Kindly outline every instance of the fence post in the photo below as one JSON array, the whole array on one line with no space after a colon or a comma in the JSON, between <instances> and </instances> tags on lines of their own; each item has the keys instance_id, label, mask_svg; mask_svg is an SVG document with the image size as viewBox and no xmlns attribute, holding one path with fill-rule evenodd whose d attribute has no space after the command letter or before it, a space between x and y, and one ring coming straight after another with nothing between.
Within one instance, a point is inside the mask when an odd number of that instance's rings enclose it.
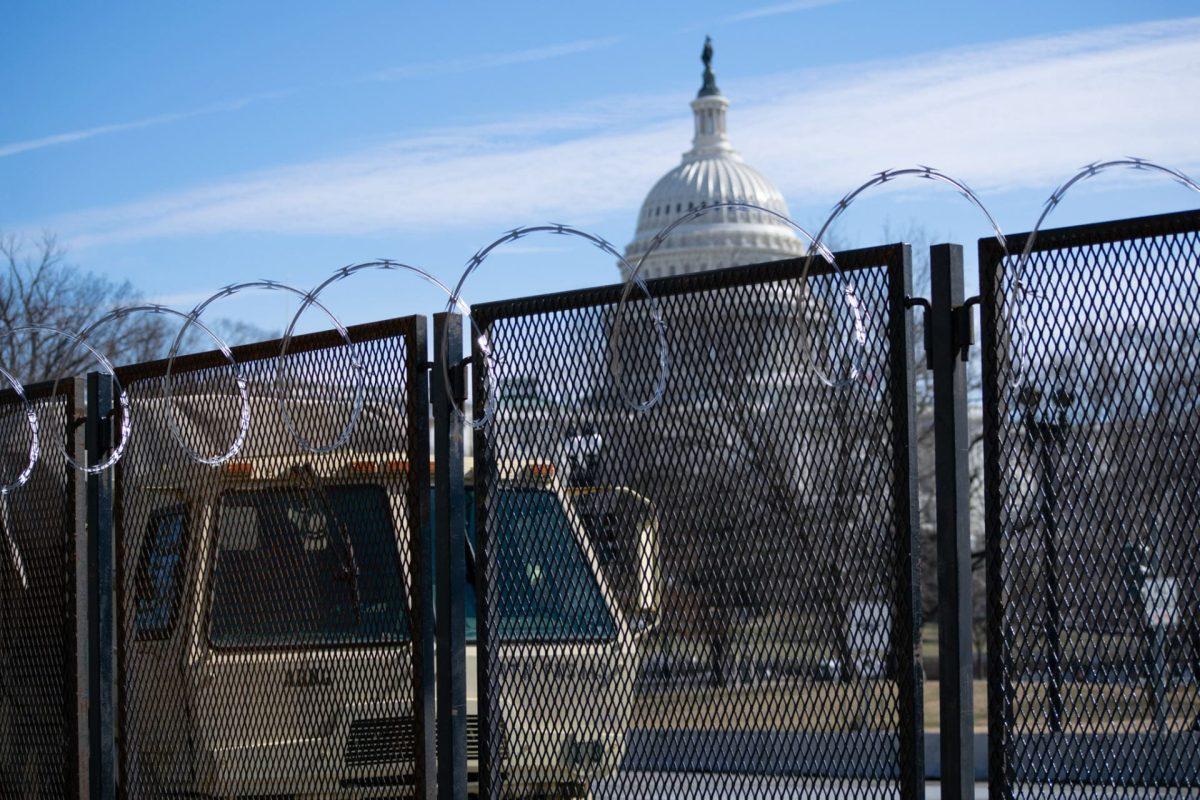
<instances>
[{"instance_id":1,"label":"fence post","mask_svg":"<svg viewBox=\"0 0 1200 800\"><path fill-rule=\"evenodd\" d=\"M430 379L434 421L434 454L436 582L438 586L436 624L438 797L447 800L463 800L466 796L466 690L464 585L465 581L465 496L463 458L463 424L454 410L454 402L462 409L465 402L464 365L462 361L462 319L459 315L442 313L434 316L434 363ZM448 365L452 386L447 388L443 375L443 358Z\"/></svg>"},{"instance_id":2,"label":"fence post","mask_svg":"<svg viewBox=\"0 0 1200 800\"><path fill-rule=\"evenodd\" d=\"M473 432L474 474L475 564L477 654L476 673L476 686L478 725L478 775L480 800L493 800L502 790L502 767L494 758L503 752L498 716L493 707L492 665L495 641L492 619L494 610L492 588L495 558L488 517L488 493L495 480L485 427L477 427ZM477 422L486 417L487 383L491 376L486 375L487 363L480 344L482 337L489 335L489 322L476 316L472 320L472 414Z\"/></svg>"},{"instance_id":3,"label":"fence post","mask_svg":"<svg viewBox=\"0 0 1200 800\"><path fill-rule=\"evenodd\" d=\"M888 258L889 353L892 397L893 508L895 584L895 609L892 638L895 653L899 694L898 734L899 746L899 797L903 800L923 800L925 793L923 682L921 650L920 526L918 512L918 487L917 476L914 337L909 299L912 291L912 253L909 244L893 247L893 255Z\"/></svg>"},{"instance_id":4,"label":"fence post","mask_svg":"<svg viewBox=\"0 0 1200 800\"><path fill-rule=\"evenodd\" d=\"M973 684L972 632L973 620L969 494L966 371L971 339L971 309L964 301L963 250L960 245L940 244L930 247L931 307L926 324L930 326L928 364L933 373L934 399L939 647L941 788L943 800L972 800L974 793Z\"/></svg>"},{"instance_id":5,"label":"fence post","mask_svg":"<svg viewBox=\"0 0 1200 800\"><path fill-rule=\"evenodd\" d=\"M85 800L91 797L90 770L91 757L90 686L91 665L89 608L91 603L90 556L88 528L88 495L86 478L72 467L66 466L73 495L73 531L74 615L70 632L72 662L68 668L72 670L73 696L67 699L71 705L68 718L74 721L74 763L69 765L67 788L70 797ZM85 381L74 379L69 382L70 389L66 444L71 455L78 464L87 463L87 448L86 431L88 407Z\"/></svg>"},{"instance_id":6,"label":"fence post","mask_svg":"<svg viewBox=\"0 0 1200 800\"><path fill-rule=\"evenodd\" d=\"M115 620L114 597L115 560L113 514L113 480L111 469L99 474L87 474L86 511L88 551L88 645L90 654L88 727L89 751L89 780L91 796L100 800L116 800L115 699ZM90 372L87 376L85 439L88 464L96 464L105 459L112 447L113 383L111 376Z\"/></svg>"},{"instance_id":7,"label":"fence post","mask_svg":"<svg viewBox=\"0 0 1200 800\"><path fill-rule=\"evenodd\" d=\"M427 318L420 316L414 318L412 331L406 345L408 393L408 501L410 510L411 542L412 655L415 740L415 800L433 800L437 797L435 669L434 542L430 516L430 459L429 420L430 410L429 379L431 374L427 360Z\"/></svg>"}]
</instances>

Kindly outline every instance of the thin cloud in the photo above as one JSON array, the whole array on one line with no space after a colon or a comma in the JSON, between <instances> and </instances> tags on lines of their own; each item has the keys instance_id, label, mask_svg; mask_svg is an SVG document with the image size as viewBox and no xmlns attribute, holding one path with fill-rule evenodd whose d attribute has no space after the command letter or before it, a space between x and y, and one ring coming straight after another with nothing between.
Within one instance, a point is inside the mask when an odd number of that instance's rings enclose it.
<instances>
[{"instance_id":1,"label":"thin cloud","mask_svg":"<svg viewBox=\"0 0 1200 800\"><path fill-rule=\"evenodd\" d=\"M256 94L235 100L218 103L187 111L168 113L131 121L109 124L0 145L0 157L6 157L47 147L80 141L104 135L140 129L177 122L203 116L239 110L257 102L285 97L295 93L295 89Z\"/></svg>"},{"instance_id":2,"label":"thin cloud","mask_svg":"<svg viewBox=\"0 0 1200 800\"><path fill-rule=\"evenodd\" d=\"M516 51L485 54L468 58L411 64L383 70L360 77L358 81L416 79L471 72L511 65L539 62L609 47L619 43L623 37L612 36L574 41ZM11 156L44 148L76 142L100 136L164 125L198 117L239 110L257 102L285 97L298 93L298 88L251 95L244 98L210 105L192 110L163 114L130 121L103 125L0 145L0 158Z\"/></svg>"},{"instance_id":3,"label":"thin cloud","mask_svg":"<svg viewBox=\"0 0 1200 800\"><path fill-rule=\"evenodd\" d=\"M845 0L797 0L793 2L786 2L752 9L722 18L719 22L726 23L736 23L756 19L805 11L821 7L839 4Z\"/></svg>"},{"instance_id":4,"label":"thin cloud","mask_svg":"<svg viewBox=\"0 0 1200 800\"><path fill-rule=\"evenodd\" d=\"M1132 152L1186 168L1197 162L1193 132L1200 127L1200 108L1177 99L1200 94L1200 17L1119 27L1063 36L1026 39L824 71L792 73L725 87L734 102L729 123L734 144L790 197L824 203L881 168L932 162L984 192L1051 186L1085 160ZM265 232L289 235L340 235L510 226L549 219L569 221L633 210L657 177L675 164L691 133L684 92L666 108L630 116L616 114L598 128L573 128L593 111L566 110L567 123L548 115L516 136L495 135L503 123L443 131L342 157L273 170L132 203L40 221L40 226L60 230L74 247L151 238L238 232Z\"/></svg>"},{"instance_id":5,"label":"thin cloud","mask_svg":"<svg viewBox=\"0 0 1200 800\"><path fill-rule=\"evenodd\" d=\"M465 58L436 61L400 66L379 71L367 77L368 80L394 80L420 78L463 73L490 69L503 66L539 62L610 47L622 41L622 36L608 36L574 41L517 51L492 53Z\"/></svg>"}]
</instances>

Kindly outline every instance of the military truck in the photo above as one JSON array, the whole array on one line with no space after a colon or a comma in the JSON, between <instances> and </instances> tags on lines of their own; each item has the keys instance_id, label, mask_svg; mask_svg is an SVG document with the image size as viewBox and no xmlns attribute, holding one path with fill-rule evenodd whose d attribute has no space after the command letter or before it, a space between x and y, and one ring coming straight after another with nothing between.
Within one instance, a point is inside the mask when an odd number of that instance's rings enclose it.
<instances>
[{"instance_id":1,"label":"military truck","mask_svg":"<svg viewBox=\"0 0 1200 800\"><path fill-rule=\"evenodd\" d=\"M332 455L256 458L227 462L213 479L170 482L144 475L122 488L120 524L134 595L125 612L124 776L131 797L400 797L412 793L415 740L411 690L408 465L401 454L341 452ZM628 516L639 586L614 590L576 506L580 494L551 463L504 464L489 497L497 554L499 725L496 770L507 796L579 796L619 765L630 717L639 638L657 609L656 520L650 502L627 489L610 489ZM473 792L478 786L478 741L476 671L474 484L468 468L467 616L468 769Z\"/></svg>"}]
</instances>

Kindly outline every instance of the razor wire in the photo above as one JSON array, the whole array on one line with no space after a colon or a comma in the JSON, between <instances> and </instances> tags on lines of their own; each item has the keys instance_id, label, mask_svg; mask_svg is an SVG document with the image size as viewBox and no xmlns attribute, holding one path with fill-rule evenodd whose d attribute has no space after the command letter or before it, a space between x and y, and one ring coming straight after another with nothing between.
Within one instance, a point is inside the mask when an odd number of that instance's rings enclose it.
<instances>
[{"instance_id":1,"label":"razor wire","mask_svg":"<svg viewBox=\"0 0 1200 800\"><path fill-rule=\"evenodd\" d=\"M30 442L27 463L14 480L0 487L0 525L2 525L7 553L11 564L18 577L22 590L28 589L28 576L21 550L12 532L9 498L10 494L29 480L40 454L39 431L37 416L24 390L22 383L1 366L0 373L13 389L23 407L30 432Z\"/></svg>"},{"instance_id":2,"label":"razor wire","mask_svg":"<svg viewBox=\"0 0 1200 800\"><path fill-rule=\"evenodd\" d=\"M366 271L389 271L413 274L445 293L455 309L470 322L475 332L475 339L485 359L489 381L494 380L498 365L486 336L479 332L471 315L470 305L433 274L419 267L388 259L379 259L342 267L305 295L296 313L292 318L281 341L280 354L281 359L286 355L297 325L301 317L310 306L317 305L324 310L318 301L320 294L334 284ZM493 395L489 391L482 419L478 421L478 426L483 427L490 423L495 411ZM285 406L281 406L281 411L285 416L285 421L290 427L291 421ZM460 418L469 421L463 411L455 405L455 409Z\"/></svg>"},{"instance_id":3,"label":"razor wire","mask_svg":"<svg viewBox=\"0 0 1200 800\"><path fill-rule=\"evenodd\" d=\"M833 259L827 247L819 246L835 221L863 194L875 188L901 178L913 178L932 181L949 186L983 214L1002 250L1007 254L1008 250L1007 240L995 218L976 193L962 181L951 176L934 167L919 164L914 167L884 170L871 176L868 180L845 195L836 203L818 232L814 244L810 249L805 260L804 275L808 272L813 258L819 252L825 257ZM854 294L852 285L846 285L844 289L847 304L853 308L857 308L858 300ZM865 329L859 328L855 334L860 337L860 343L865 344ZM844 386L847 382L842 382L831 386Z\"/></svg>"},{"instance_id":4,"label":"razor wire","mask_svg":"<svg viewBox=\"0 0 1200 800\"><path fill-rule=\"evenodd\" d=\"M117 378L115 368L108 357L88 342L86 336L80 333L72 333L53 326L41 324L30 324L7 329L4 333L10 337L26 333L34 334L45 333L63 338L85 349L100 365L104 372L112 378L117 391L118 401L123 413L123 421L127 419L128 399ZM123 427L121 440L110 456L94 466L79 464L64 445L60 445L61 452L70 466L87 474L99 474L115 464L120 458L125 447L124 434L128 434L128 427ZM32 462L29 469L20 482L27 480L32 469ZM7 493L8 487L0 487L0 493ZM36 463L37 457L31 460Z\"/></svg>"},{"instance_id":5,"label":"razor wire","mask_svg":"<svg viewBox=\"0 0 1200 800\"><path fill-rule=\"evenodd\" d=\"M347 329L335 315L312 294L274 280L262 279L225 286L196 305L188 314L171 347L164 375L162 392L170 410L170 418L174 420L172 389L172 368L186 333L192 324L198 324L200 318L212 303L250 289L262 289L290 293L302 299L301 312L312 304L323 311L347 346L352 346L353 342ZM350 364L355 374L355 391L349 420L332 442L325 446L313 445L296 427L279 384L287 341L285 340L279 357L275 360L274 387L281 417L290 433L303 448L312 453L325 454L334 451L349 441L361 414L364 402L364 380L362 363L350 352ZM236 454L236 448L220 460L226 460ZM238 441L237 450L243 442Z\"/></svg>"},{"instance_id":6,"label":"razor wire","mask_svg":"<svg viewBox=\"0 0 1200 800\"><path fill-rule=\"evenodd\" d=\"M666 226L656 234L627 279L616 311L610 346L615 358L619 360L623 312L634 284L642 285L640 273L647 260L669 237L676 229L708 213L725 209L747 210L767 215L789 226L808 240L809 250L798 280L803 291L806 286L813 255L820 254L833 270L842 286L843 297L852 317L853 340L857 346L852 356L851 373L845 380L831 378L823 373L814 361L810 363L818 379L827 386L843 388L856 381L860 371L862 351L866 343L865 320L852 282L842 272L832 252L820 240L820 236L815 237L805 228L783 213L752 203L735 201L704 205L687 213ZM804 341L806 327L800 325L800 339ZM810 348L803 347L806 357L811 358Z\"/></svg>"},{"instance_id":7,"label":"razor wire","mask_svg":"<svg viewBox=\"0 0 1200 800\"><path fill-rule=\"evenodd\" d=\"M692 210L660 229L634 264L605 238L579 227L557 222L513 228L471 255L453 288L430 272L389 258L341 267L308 292L268 279L225 286L186 313L158 303L116 308L75 334L44 325L8 329L9 335L36 330L68 338L87 349L115 381L121 413L121 437L111 453L97 465L80 465L67 455L70 465L91 475L103 471L120 461L133 428L128 398L109 359L86 340L101 326L134 313L167 314L184 320L169 352L162 395L168 406L171 435L194 461L214 467L227 461L242 449L249 429L251 412L247 381L231 347L200 318L213 302L251 288L286 291L301 299L282 339L274 376L275 399L286 428L300 446L313 453L328 453L346 444L362 416L365 375L358 359L351 357L355 388L349 419L330 444L317 446L300 432L288 406L289 395L281 386L281 368L302 315L314 305L327 315L345 344L354 344L348 330L318 297L333 284L370 269L412 273L447 295L446 312L457 312L471 321L475 343L483 358L491 386L480 415L473 419L452 395L450 400L458 417L477 430L489 425L502 398L497 377L503 369L486 332L478 329L463 291L469 279L495 251L532 234L564 235L582 239L617 260L625 280L608 338L609 374L625 405L635 412L646 412L662 401L671 367L667 323L642 274L646 261L681 227L698 218L723 210L743 210L766 215L788 226L809 242L799 280L804 285L818 256L825 261L841 285L841 295L851 317L851 340L856 348L845 376L827 374L813 358L813 346L803 349L816 378L828 386L843 389L859 379L866 336L865 322L853 281L844 274L824 240L834 222L866 191L904 177L932 180L952 187L983 214L1005 254L1009 254L1005 236L988 208L965 183L933 167L921 165L909 168L883 170L841 198L815 235L781 212L754 204L735 201L712 203ZM200 327L234 369L241 405L237 432L227 451L211 457L197 451L187 441L176 417L171 376L187 331L193 325ZM649 397L635 397L627 385L622 357L626 306L636 289L649 304L656 345L657 375ZM1122 167L1161 173L1200 193L1200 185L1181 172L1143 159L1133 157L1090 164L1058 187L1048 199L1017 263L1017 299L1011 312L1018 332L1028 325L1021 300L1029 285L1025 273L1039 228L1071 187L1106 170ZM27 482L41 454L37 418L17 376L0 366L0 376L12 386L25 411L31 435L28 463L10 483L0 486L0 500ZM438 362L442 380L450 385L448 354ZM804 320L797 320L803 339L809 337Z\"/></svg>"},{"instance_id":8,"label":"razor wire","mask_svg":"<svg viewBox=\"0 0 1200 800\"><path fill-rule=\"evenodd\" d=\"M240 367L227 343L209 327L199 320L193 322L212 339L221 353L233 366L242 406L239 421L239 428L233 443L226 452L214 457L205 456L194 449L188 444L175 418L168 389L163 389L168 408L167 418L170 435L193 460L211 466L220 465L238 453L243 445L249 427L250 415L250 403L248 387ZM174 316L188 321L189 315L168 306L157 304L145 304L114 309L80 331L79 338L85 339L101 326L138 313L147 313ZM132 432L132 418L128 401L115 373L111 373L117 386L122 409L122 426L120 440L109 461L113 464L121 457Z\"/></svg>"},{"instance_id":9,"label":"razor wire","mask_svg":"<svg viewBox=\"0 0 1200 800\"><path fill-rule=\"evenodd\" d=\"M460 305L462 290L466 282L493 252L502 247L530 235L542 233L580 238L618 260L624 274L629 276L626 280L626 291L636 284L651 305L651 314L658 345L657 359L658 373L652 395L647 400L639 400L629 395L619 374L614 369L610 358L610 373L626 405L636 412L641 413L653 408L664 396L670 367L670 357L666 334L666 326L660 306L643 281L621 253L603 237L571 225L558 223L524 226L510 230L471 256L459 279L447 304L446 311L451 312ZM458 416L476 430L487 425L488 417L471 421L450 392L450 401ZM448 361L449 357L447 353L440 363L442 378L447 386L451 384ZM477 340L485 353L491 353L491 348L485 334L480 334L482 341ZM448 331L443 331L442 344L443 354L448 341ZM611 351L613 343L611 335L607 340Z\"/></svg>"},{"instance_id":10,"label":"razor wire","mask_svg":"<svg viewBox=\"0 0 1200 800\"><path fill-rule=\"evenodd\" d=\"M1067 193L1075 186L1104 172L1121 169L1128 169L1154 173L1165 177L1195 192L1200 193L1200 184L1181 171L1141 158L1131 156L1087 164L1056 188L1044 203L1041 213L1026 238L1025 243L1016 265L1013 286L1015 290L1008 316L1010 326L1011 356L1013 378L1011 385L1013 391L1019 391L1024 385L1026 369L1021 357L1021 337L1029 331L1029 321L1026 313L1027 297L1035 294L1026 283L1026 271L1035 246L1037 235L1046 219L1061 203ZM1010 255L1005 248L1005 256Z\"/></svg>"},{"instance_id":11,"label":"razor wire","mask_svg":"<svg viewBox=\"0 0 1200 800\"><path fill-rule=\"evenodd\" d=\"M4 368L0 366L0 374L12 388L23 408L30 433L30 442L27 463L12 481L0 486L0 497L5 497L23 485L27 482L40 456L40 436L37 416L24 390L23 383Z\"/></svg>"}]
</instances>

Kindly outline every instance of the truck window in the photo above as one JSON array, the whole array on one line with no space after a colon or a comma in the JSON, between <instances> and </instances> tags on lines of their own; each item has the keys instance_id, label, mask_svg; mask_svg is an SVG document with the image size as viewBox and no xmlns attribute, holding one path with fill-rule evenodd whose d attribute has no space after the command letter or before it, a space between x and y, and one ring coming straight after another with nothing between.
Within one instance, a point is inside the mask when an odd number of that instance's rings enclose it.
<instances>
[{"instance_id":1,"label":"truck window","mask_svg":"<svg viewBox=\"0 0 1200 800\"><path fill-rule=\"evenodd\" d=\"M552 641L604 639L615 636L615 625L592 568L578 543L559 497L552 491L501 487L496 494L493 534L496 538L499 582L498 616L499 636L502 641Z\"/></svg>"},{"instance_id":2,"label":"truck window","mask_svg":"<svg viewBox=\"0 0 1200 800\"><path fill-rule=\"evenodd\" d=\"M371 484L329 485L322 500L312 490L284 486L224 492L218 507L217 542L212 578L209 638L213 647L258 649L383 644L408 640L409 631L406 588L388 498L382 486ZM349 535L358 572L356 581L348 575L344 533Z\"/></svg>"},{"instance_id":3,"label":"truck window","mask_svg":"<svg viewBox=\"0 0 1200 800\"><path fill-rule=\"evenodd\" d=\"M173 630L185 567L188 535L186 514L183 506L175 506L154 512L151 516L142 545L135 582L135 639L140 640L168 638Z\"/></svg>"},{"instance_id":4,"label":"truck window","mask_svg":"<svg viewBox=\"0 0 1200 800\"><path fill-rule=\"evenodd\" d=\"M612 638L617 633L614 621L595 576L577 540L557 494L549 490L503 487L496 489L494 521L498 560L498 636L501 641L571 641ZM475 495L473 486L466 489L467 554L465 598L467 642L477 641L476 576L475 550L476 546Z\"/></svg>"}]
</instances>

